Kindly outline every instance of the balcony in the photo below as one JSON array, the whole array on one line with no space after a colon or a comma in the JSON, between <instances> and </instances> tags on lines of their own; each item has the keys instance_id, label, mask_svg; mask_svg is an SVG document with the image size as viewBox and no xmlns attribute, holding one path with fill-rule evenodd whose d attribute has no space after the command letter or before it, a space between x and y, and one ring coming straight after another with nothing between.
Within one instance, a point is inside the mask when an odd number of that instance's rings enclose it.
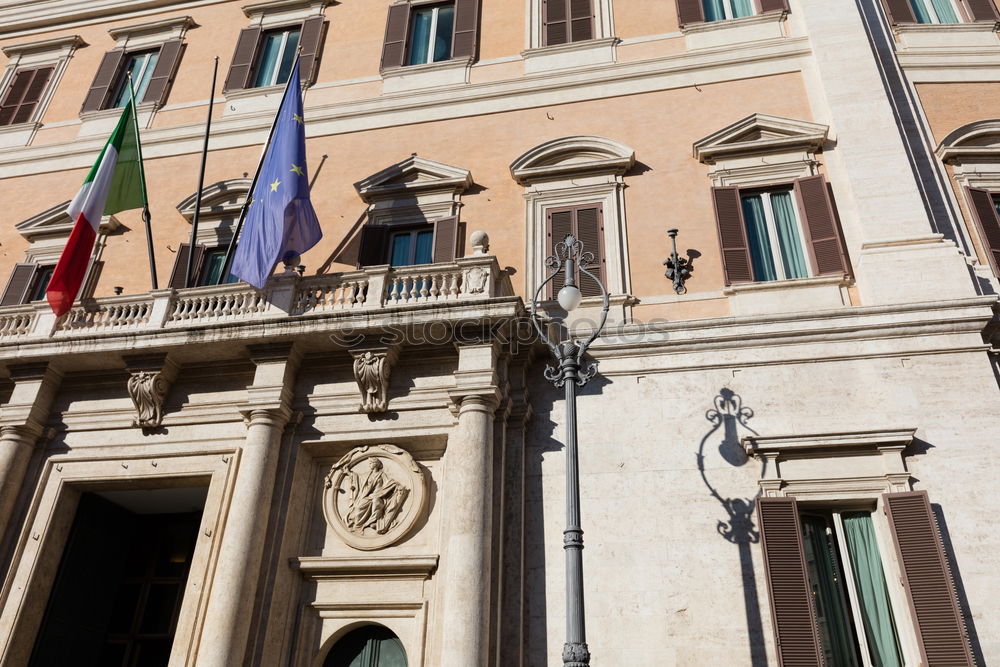
<instances>
[{"instance_id":1,"label":"balcony","mask_svg":"<svg viewBox=\"0 0 1000 667\"><path fill-rule=\"evenodd\" d=\"M446 263L394 268L378 266L343 273L302 277L294 273L277 275L262 292L244 283L183 289L161 289L138 295L124 295L81 301L62 318L56 318L45 301L0 309L0 362L92 352L150 350L182 346L197 342L199 346L216 343L257 342L311 334L327 339L331 333L342 330L363 334L442 322L456 324L472 320L483 322L518 314L521 302L514 294L508 274L501 270L494 256L477 255Z\"/></svg>"}]
</instances>

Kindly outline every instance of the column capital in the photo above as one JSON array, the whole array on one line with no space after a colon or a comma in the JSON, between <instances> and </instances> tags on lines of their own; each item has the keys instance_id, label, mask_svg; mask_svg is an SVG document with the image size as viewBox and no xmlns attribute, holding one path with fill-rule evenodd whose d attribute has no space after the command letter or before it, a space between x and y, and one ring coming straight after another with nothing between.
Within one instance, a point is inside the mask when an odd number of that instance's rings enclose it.
<instances>
[{"instance_id":1,"label":"column capital","mask_svg":"<svg viewBox=\"0 0 1000 667\"><path fill-rule=\"evenodd\" d=\"M248 428L252 426L259 425L272 426L282 428L287 424L291 417L292 411L287 405L272 406L268 407L259 405L244 405L240 411Z\"/></svg>"},{"instance_id":2,"label":"column capital","mask_svg":"<svg viewBox=\"0 0 1000 667\"><path fill-rule=\"evenodd\" d=\"M22 426L37 436L40 435L49 416L50 407L62 380L62 372L56 369L46 362L10 365L8 369L15 386L7 402L0 410L0 426Z\"/></svg>"}]
</instances>

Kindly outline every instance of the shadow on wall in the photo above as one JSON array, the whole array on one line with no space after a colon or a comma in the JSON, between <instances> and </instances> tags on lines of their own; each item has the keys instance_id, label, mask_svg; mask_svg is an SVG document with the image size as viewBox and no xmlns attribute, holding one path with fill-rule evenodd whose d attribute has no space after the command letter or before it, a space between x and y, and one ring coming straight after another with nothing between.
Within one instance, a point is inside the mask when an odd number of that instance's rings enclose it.
<instances>
[{"instance_id":1,"label":"shadow on wall","mask_svg":"<svg viewBox=\"0 0 1000 667\"><path fill-rule=\"evenodd\" d=\"M977 665L987 665L976 628L962 577L958 565L950 534L942 507L938 504L932 503L931 508L938 526L941 539L960 607L960 612L964 621L968 637Z\"/></svg>"},{"instance_id":2,"label":"shadow on wall","mask_svg":"<svg viewBox=\"0 0 1000 667\"><path fill-rule=\"evenodd\" d=\"M729 388L722 388L713 401L713 407L706 412L705 418L712 426L702 439L696 454L698 470L710 494L719 502L726 514L726 520L718 520L716 530L722 538L737 546L741 573L751 665L755 667L767 667L767 662L751 545L759 542L760 536L754 525L753 516L758 493L751 498L739 497L724 489L720 491L720 481L713 482L709 477L712 467L706 468L706 458L717 460L719 470L725 464L735 467L743 467L749 460L740 442L740 429L757 434L747 423L755 415L752 409L743 405L741 397ZM716 451L706 451L706 447L713 443L721 435Z\"/></svg>"}]
</instances>

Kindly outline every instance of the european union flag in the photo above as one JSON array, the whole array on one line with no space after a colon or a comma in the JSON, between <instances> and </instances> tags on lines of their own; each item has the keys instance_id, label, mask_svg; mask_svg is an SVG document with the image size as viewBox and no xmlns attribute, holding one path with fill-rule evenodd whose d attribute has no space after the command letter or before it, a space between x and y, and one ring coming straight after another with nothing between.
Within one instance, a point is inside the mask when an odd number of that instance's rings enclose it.
<instances>
[{"instance_id":1,"label":"european union flag","mask_svg":"<svg viewBox=\"0 0 1000 667\"><path fill-rule=\"evenodd\" d=\"M313 247L322 237L321 229L310 199L299 67L297 62L291 74L279 109L271 143L262 159L262 165L234 256L231 274L262 290L277 261L289 260Z\"/></svg>"}]
</instances>

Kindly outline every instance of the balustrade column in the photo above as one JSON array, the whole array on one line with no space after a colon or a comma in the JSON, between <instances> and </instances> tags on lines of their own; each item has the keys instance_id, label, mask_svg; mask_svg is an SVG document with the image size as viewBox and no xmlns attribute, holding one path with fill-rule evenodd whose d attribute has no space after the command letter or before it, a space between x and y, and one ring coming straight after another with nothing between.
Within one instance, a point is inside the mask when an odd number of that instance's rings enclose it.
<instances>
[{"instance_id":1,"label":"balustrade column","mask_svg":"<svg viewBox=\"0 0 1000 667\"><path fill-rule=\"evenodd\" d=\"M250 352L257 367L253 386L248 389L250 399L242 411L247 421L247 434L241 453L229 511L227 516L197 661L199 667L224 667L243 664L247 645L265 545L264 541L275 483L278 459L283 433L291 414L289 405L298 355L291 356L291 345L253 347Z\"/></svg>"}]
</instances>

